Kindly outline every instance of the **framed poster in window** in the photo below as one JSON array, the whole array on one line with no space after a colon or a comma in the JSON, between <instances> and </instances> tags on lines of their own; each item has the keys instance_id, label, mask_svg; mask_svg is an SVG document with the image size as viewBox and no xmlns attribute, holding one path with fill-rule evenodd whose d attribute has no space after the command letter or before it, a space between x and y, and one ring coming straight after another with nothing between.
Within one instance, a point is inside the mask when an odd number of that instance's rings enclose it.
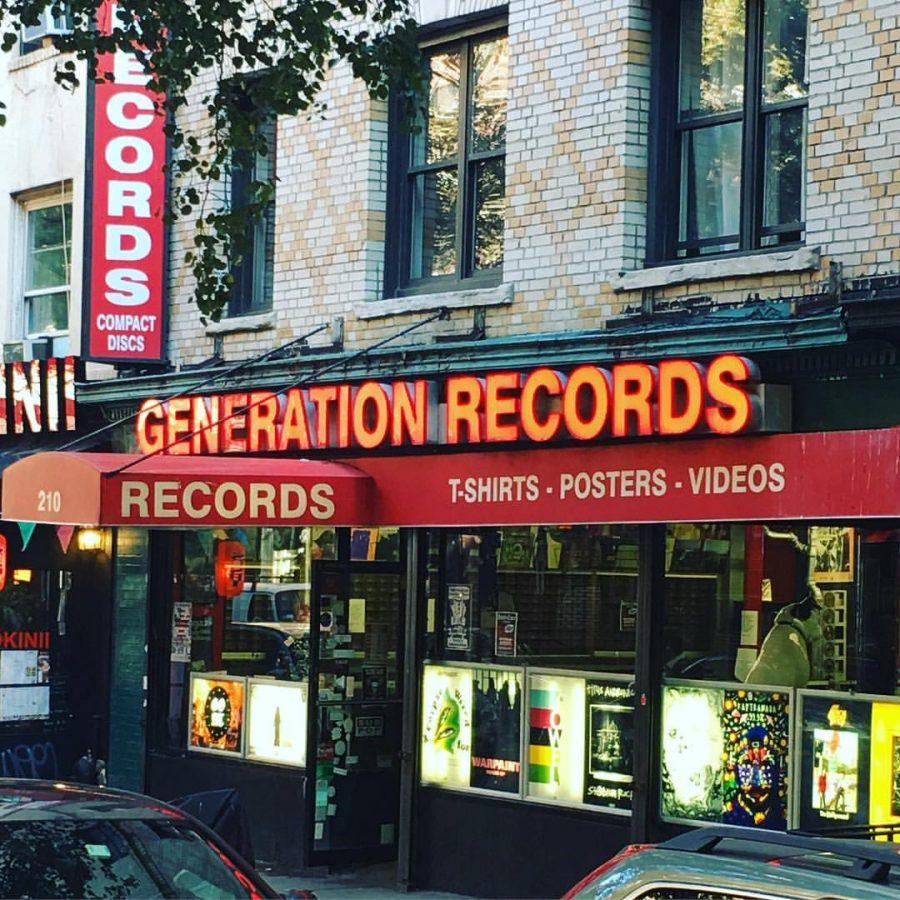
<instances>
[{"instance_id":1,"label":"framed poster in window","mask_svg":"<svg viewBox=\"0 0 900 900\"><path fill-rule=\"evenodd\" d=\"M188 736L188 750L240 757L243 753L246 679L219 673L190 673L190 714Z\"/></svg>"},{"instance_id":2,"label":"framed poster in window","mask_svg":"<svg viewBox=\"0 0 900 900\"><path fill-rule=\"evenodd\" d=\"M520 790L521 760L521 726L523 683L522 670L485 668L472 669L473 722L471 766L469 784L472 788L518 795Z\"/></svg>"},{"instance_id":3,"label":"framed poster in window","mask_svg":"<svg viewBox=\"0 0 900 900\"><path fill-rule=\"evenodd\" d=\"M279 681L267 678L249 678L247 682L247 694L246 759L300 767L304 767L306 763L308 696L308 685L304 682Z\"/></svg>"},{"instance_id":4,"label":"framed poster in window","mask_svg":"<svg viewBox=\"0 0 900 900\"><path fill-rule=\"evenodd\" d=\"M814 572L815 581L824 583L839 582L855 582L855 532L853 528L838 526L811 526L809 532L809 539L815 567Z\"/></svg>"},{"instance_id":5,"label":"framed poster in window","mask_svg":"<svg viewBox=\"0 0 900 900\"><path fill-rule=\"evenodd\" d=\"M426 664L423 672L422 693L422 716L420 736L421 762L420 774L422 783L454 788L464 788L469 786L472 750L472 697L473 689L471 669Z\"/></svg>"},{"instance_id":6,"label":"framed poster in window","mask_svg":"<svg viewBox=\"0 0 900 900\"><path fill-rule=\"evenodd\" d=\"M788 764L791 728L790 689L777 687L751 688L740 684L675 681L663 685L660 812L664 819L692 822L701 821L784 830L788 816Z\"/></svg>"},{"instance_id":7,"label":"framed poster in window","mask_svg":"<svg viewBox=\"0 0 900 900\"><path fill-rule=\"evenodd\" d=\"M528 686L529 716L527 795L531 798L581 805L583 799L585 746L585 678L547 672L529 672Z\"/></svg>"},{"instance_id":8,"label":"framed poster in window","mask_svg":"<svg viewBox=\"0 0 900 900\"><path fill-rule=\"evenodd\" d=\"M805 829L867 824L869 820L869 800L871 725L872 703L843 693L803 692L798 693L798 714L800 719L798 756L799 762L798 783L795 794L799 827Z\"/></svg>"},{"instance_id":9,"label":"framed poster in window","mask_svg":"<svg viewBox=\"0 0 900 900\"><path fill-rule=\"evenodd\" d=\"M587 679L585 683L585 739L584 804L615 810L630 810L632 806L634 747L634 688L629 675L620 680L609 677Z\"/></svg>"}]
</instances>

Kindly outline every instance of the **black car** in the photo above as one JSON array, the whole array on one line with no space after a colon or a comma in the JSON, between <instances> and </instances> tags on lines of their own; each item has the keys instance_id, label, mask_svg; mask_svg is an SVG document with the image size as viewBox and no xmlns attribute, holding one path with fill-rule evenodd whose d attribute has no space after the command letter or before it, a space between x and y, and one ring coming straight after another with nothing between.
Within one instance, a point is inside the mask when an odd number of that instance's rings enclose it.
<instances>
[{"instance_id":1,"label":"black car","mask_svg":"<svg viewBox=\"0 0 900 900\"><path fill-rule=\"evenodd\" d=\"M112 789L42 781L0 779L0 897L32 898L95 897L261 898L278 896L249 865L207 827L177 807L140 795Z\"/></svg>"}]
</instances>

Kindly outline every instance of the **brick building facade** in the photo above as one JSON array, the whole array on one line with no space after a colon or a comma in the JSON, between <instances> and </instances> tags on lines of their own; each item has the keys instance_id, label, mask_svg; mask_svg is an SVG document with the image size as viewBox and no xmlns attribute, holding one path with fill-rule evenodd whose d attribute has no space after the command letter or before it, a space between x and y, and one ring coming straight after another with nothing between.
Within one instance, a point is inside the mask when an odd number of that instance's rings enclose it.
<instances>
[{"instance_id":1,"label":"brick building facade","mask_svg":"<svg viewBox=\"0 0 900 900\"><path fill-rule=\"evenodd\" d=\"M411 322L411 317L445 302L453 309L452 321L433 326L445 332L467 331L472 309L484 308L486 333L491 337L602 328L619 316L676 305L741 304L749 297L791 300L828 291L830 265L840 264L845 280L895 273L900 266L897 213L898 172L895 162L900 129L896 112L898 22L891 3L810 3L808 30L808 141L804 171L806 226L802 246L747 257L682 261L645 268L647 244L649 149L654 138L652 8L648 2L513 2L495 9L509 24L509 104L506 128L506 213L502 283L488 292L397 298L384 294L385 235L399 226L387 220L388 111L339 67L327 84L325 117L279 120L274 292L270 313L203 328L191 302L191 285L182 259L191 239L191 223L182 223L172 231L171 355L173 362L192 363L211 356L214 336L221 336L226 359L252 355L336 317L343 317L345 349L357 349ZM426 28L491 9L491 3L421 3L420 20Z\"/></svg>"}]
</instances>

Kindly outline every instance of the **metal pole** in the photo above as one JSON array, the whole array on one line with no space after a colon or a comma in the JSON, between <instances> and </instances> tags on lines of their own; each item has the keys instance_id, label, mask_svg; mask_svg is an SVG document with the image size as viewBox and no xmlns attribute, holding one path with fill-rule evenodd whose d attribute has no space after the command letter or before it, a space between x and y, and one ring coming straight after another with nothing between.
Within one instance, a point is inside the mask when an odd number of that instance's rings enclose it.
<instances>
[{"instance_id":1,"label":"metal pole","mask_svg":"<svg viewBox=\"0 0 900 900\"><path fill-rule=\"evenodd\" d=\"M422 533L416 529L405 529L406 551L405 618L403 664L403 701L400 761L400 782L397 879L399 888L404 891L412 890L413 825L415 810L416 782L416 762L418 743L418 713L419 703L418 648L419 591L421 583L420 546Z\"/></svg>"}]
</instances>

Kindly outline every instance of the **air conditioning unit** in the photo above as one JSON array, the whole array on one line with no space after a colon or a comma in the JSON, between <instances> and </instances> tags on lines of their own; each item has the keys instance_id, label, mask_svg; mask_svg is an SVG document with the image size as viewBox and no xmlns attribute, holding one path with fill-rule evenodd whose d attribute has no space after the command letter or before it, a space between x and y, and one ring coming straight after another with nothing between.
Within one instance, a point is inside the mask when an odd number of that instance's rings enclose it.
<instances>
[{"instance_id":1,"label":"air conditioning unit","mask_svg":"<svg viewBox=\"0 0 900 900\"><path fill-rule=\"evenodd\" d=\"M72 22L68 10L64 8L59 16L53 14L53 5L49 5L41 13L37 24L23 27L22 38L24 44L39 43L44 37L51 37L55 35L68 34L72 32Z\"/></svg>"},{"instance_id":2,"label":"air conditioning unit","mask_svg":"<svg viewBox=\"0 0 900 900\"><path fill-rule=\"evenodd\" d=\"M22 341L17 341L13 342L3 342L3 362L6 363L23 360L24 350Z\"/></svg>"},{"instance_id":3,"label":"air conditioning unit","mask_svg":"<svg viewBox=\"0 0 900 900\"><path fill-rule=\"evenodd\" d=\"M23 357L24 361L39 360L49 359L52 354L52 339L48 337L41 337L39 338L27 338L23 340Z\"/></svg>"}]
</instances>

